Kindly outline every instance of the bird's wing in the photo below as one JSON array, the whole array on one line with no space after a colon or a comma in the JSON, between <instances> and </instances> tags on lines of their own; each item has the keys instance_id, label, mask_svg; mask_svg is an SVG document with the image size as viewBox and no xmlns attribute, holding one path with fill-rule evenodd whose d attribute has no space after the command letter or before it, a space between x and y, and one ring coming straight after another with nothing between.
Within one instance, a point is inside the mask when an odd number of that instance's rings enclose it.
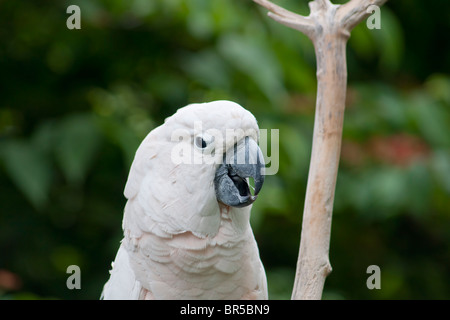
<instances>
[{"instance_id":1,"label":"bird's wing","mask_svg":"<svg viewBox=\"0 0 450 320\"><path fill-rule=\"evenodd\" d=\"M142 290L141 284L135 278L135 276L129 262L129 257L125 248L121 245L116 256L115 260L112 264L112 269L110 272L111 275L109 280L104 286L101 298L107 300L138 300Z\"/></svg>"}]
</instances>

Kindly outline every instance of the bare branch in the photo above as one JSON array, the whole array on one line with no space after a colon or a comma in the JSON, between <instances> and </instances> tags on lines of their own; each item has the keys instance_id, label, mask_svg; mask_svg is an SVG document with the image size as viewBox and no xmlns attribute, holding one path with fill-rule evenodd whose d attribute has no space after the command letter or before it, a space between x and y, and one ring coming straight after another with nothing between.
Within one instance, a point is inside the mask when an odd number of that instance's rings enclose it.
<instances>
[{"instance_id":1,"label":"bare branch","mask_svg":"<svg viewBox=\"0 0 450 320\"><path fill-rule=\"evenodd\" d=\"M330 0L315 0L315 2L321 4L319 5L326 6L331 5L331 4Z\"/></svg>"},{"instance_id":2,"label":"bare branch","mask_svg":"<svg viewBox=\"0 0 450 320\"><path fill-rule=\"evenodd\" d=\"M350 1L340 6L337 13L337 18L341 26L348 31L350 31L358 24L368 16L370 15L370 12L366 12L369 6L374 5L380 6L384 4L387 0L350 0Z\"/></svg>"},{"instance_id":3,"label":"bare branch","mask_svg":"<svg viewBox=\"0 0 450 320\"><path fill-rule=\"evenodd\" d=\"M252 0L256 3L264 7L275 14L279 15L280 16L293 19L299 17L299 16L303 18L303 17L290 11L283 8L267 0Z\"/></svg>"},{"instance_id":4,"label":"bare branch","mask_svg":"<svg viewBox=\"0 0 450 320\"><path fill-rule=\"evenodd\" d=\"M345 106L347 82L346 46L351 29L371 13L366 11L372 5L380 6L388 0L349 0L345 5L336 5L327 0L315 0L309 2L310 13L307 17L293 13L266 0L252 0L270 11L269 16L280 23L300 31L308 36L314 44L317 61L317 77L318 83L313 141L303 217L300 247L292 299L321 299L325 279L331 270L329 259L329 248L332 213L341 146Z\"/></svg>"},{"instance_id":5,"label":"bare branch","mask_svg":"<svg viewBox=\"0 0 450 320\"><path fill-rule=\"evenodd\" d=\"M264 7L269 10L268 16L276 21L289 27L298 30L306 35L311 38L314 31L314 24L312 20L308 17L303 16L292 12L281 7L267 0L252 0L256 3ZM329 1L327 0L319 0L322 1Z\"/></svg>"},{"instance_id":6,"label":"bare branch","mask_svg":"<svg viewBox=\"0 0 450 320\"><path fill-rule=\"evenodd\" d=\"M315 0L309 2L309 5L312 10L314 10L318 11L322 9L322 10L326 10L328 7L332 6L332 3L328 0Z\"/></svg>"}]
</instances>

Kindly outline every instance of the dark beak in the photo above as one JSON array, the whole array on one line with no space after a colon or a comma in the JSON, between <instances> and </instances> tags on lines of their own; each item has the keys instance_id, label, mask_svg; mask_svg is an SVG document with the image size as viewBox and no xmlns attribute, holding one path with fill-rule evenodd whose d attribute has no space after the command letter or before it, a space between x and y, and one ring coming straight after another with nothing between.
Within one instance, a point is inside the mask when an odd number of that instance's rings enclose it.
<instances>
[{"instance_id":1,"label":"dark beak","mask_svg":"<svg viewBox=\"0 0 450 320\"><path fill-rule=\"evenodd\" d=\"M224 155L224 161L219 167L216 172L214 182L217 200L222 203L233 207L244 207L253 203L256 199L258 194L262 187L264 180L265 165L262 153L256 142L251 138L245 137ZM252 194L249 184L249 178L253 178L254 182L254 193Z\"/></svg>"}]
</instances>

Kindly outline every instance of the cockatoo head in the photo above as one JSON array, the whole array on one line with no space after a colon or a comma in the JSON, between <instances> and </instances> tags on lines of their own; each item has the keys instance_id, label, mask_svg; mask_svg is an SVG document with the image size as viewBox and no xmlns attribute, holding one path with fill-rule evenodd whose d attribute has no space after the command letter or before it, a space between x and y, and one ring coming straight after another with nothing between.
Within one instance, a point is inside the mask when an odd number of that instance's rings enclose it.
<instances>
[{"instance_id":1,"label":"cockatoo head","mask_svg":"<svg viewBox=\"0 0 450 320\"><path fill-rule=\"evenodd\" d=\"M220 224L220 212L225 206L237 223L248 219L251 204L255 201L264 181L264 161L262 153L258 146L259 130L255 116L236 103L228 101L216 101L202 104L191 104L178 110L175 114L165 120L164 124L150 132L139 147L132 165L124 194L129 200L136 197L145 213L163 232L174 234L189 231L200 236L215 234ZM254 191L250 184L250 179L254 179Z\"/></svg>"}]
</instances>

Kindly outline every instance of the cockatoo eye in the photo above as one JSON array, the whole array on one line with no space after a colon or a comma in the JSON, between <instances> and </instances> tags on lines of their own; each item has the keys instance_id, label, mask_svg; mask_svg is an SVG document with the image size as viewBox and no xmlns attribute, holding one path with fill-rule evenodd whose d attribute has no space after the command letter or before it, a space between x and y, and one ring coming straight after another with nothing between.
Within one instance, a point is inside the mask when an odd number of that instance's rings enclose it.
<instances>
[{"instance_id":1,"label":"cockatoo eye","mask_svg":"<svg viewBox=\"0 0 450 320\"><path fill-rule=\"evenodd\" d=\"M197 135L194 140L194 143L197 148L201 150L203 150L210 146L214 140L214 136L209 135L209 134L206 133L202 135Z\"/></svg>"},{"instance_id":2,"label":"cockatoo eye","mask_svg":"<svg viewBox=\"0 0 450 320\"><path fill-rule=\"evenodd\" d=\"M207 147L207 143L201 136L197 136L195 139L195 143L196 147L201 148L199 149L203 149Z\"/></svg>"}]
</instances>

